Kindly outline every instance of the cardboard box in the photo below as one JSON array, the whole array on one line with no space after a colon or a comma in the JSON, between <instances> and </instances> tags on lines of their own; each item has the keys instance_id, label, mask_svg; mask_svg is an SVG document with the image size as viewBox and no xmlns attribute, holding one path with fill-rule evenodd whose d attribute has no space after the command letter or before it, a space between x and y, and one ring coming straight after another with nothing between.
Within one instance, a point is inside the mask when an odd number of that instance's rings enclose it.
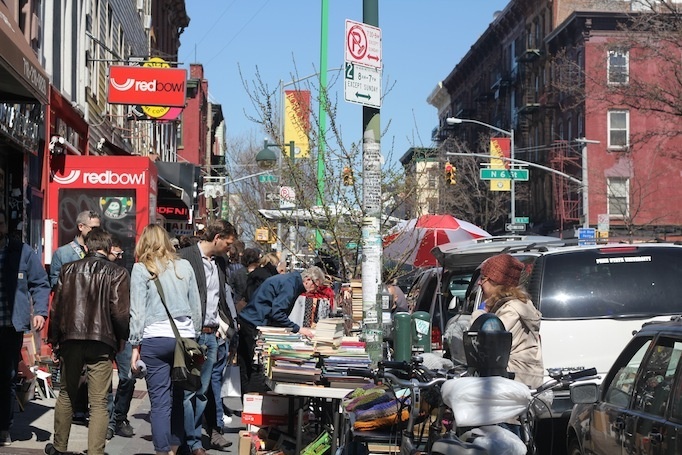
<instances>
[{"instance_id":1,"label":"cardboard box","mask_svg":"<svg viewBox=\"0 0 682 455\"><path fill-rule=\"evenodd\" d=\"M239 431L239 450L238 455L251 455L252 451L252 447L255 453L255 447L252 446L252 440L251 433L247 431L241 430L243 431Z\"/></svg>"},{"instance_id":2,"label":"cardboard box","mask_svg":"<svg viewBox=\"0 0 682 455\"><path fill-rule=\"evenodd\" d=\"M242 417L242 424L261 426L278 425L284 425L289 423L289 402L288 398L277 395L249 393L244 395Z\"/></svg>"}]
</instances>

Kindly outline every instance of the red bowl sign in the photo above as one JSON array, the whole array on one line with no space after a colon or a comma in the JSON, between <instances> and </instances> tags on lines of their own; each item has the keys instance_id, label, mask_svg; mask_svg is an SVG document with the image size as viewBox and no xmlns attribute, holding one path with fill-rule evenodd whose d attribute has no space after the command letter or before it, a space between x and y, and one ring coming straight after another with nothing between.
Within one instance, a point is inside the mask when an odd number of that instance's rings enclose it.
<instances>
[{"instance_id":1,"label":"red bowl sign","mask_svg":"<svg viewBox=\"0 0 682 455\"><path fill-rule=\"evenodd\" d=\"M112 104L127 104L172 107L184 107L186 98L186 83L187 73L185 69L171 68L161 68L130 66L111 66L109 70L108 96L107 101Z\"/></svg>"}]
</instances>

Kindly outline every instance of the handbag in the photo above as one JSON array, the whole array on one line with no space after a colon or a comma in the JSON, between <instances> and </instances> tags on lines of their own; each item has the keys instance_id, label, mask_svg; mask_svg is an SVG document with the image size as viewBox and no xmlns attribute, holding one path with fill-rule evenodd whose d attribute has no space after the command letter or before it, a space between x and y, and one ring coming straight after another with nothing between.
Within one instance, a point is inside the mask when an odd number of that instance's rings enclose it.
<instances>
[{"instance_id":1,"label":"handbag","mask_svg":"<svg viewBox=\"0 0 682 455\"><path fill-rule=\"evenodd\" d=\"M201 368L206 358L206 347L198 344L194 339L181 337L178 331L174 320L170 313L166 304L162 287L156 275L153 280L157 288L161 301L165 308L173 330L176 340L173 365L171 371L171 380L174 386L178 386L187 391L194 392L198 391L201 387Z\"/></svg>"},{"instance_id":2,"label":"handbag","mask_svg":"<svg viewBox=\"0 0 682 455\"><path fill-rule=\"evenodd\" d=\"M242 397L241 388L240 368L238 363L231 359L227 363L227 364L223 374L220 397Z\"/></svg>"}]
</instances>

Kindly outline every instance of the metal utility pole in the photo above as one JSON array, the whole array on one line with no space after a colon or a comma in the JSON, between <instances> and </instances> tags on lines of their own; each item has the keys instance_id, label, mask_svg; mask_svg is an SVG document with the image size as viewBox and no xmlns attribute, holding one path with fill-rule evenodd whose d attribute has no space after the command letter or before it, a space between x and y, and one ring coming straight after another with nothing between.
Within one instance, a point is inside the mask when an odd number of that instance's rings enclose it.
<instances>
[{"instance_id":1,"label":"metal utility pole","mask_svg":"<svg viewBox=\"0 0 682 455\"><path fill-rule=\"evenodd\" d=\"M362 247L363 251L362 270L363 332L363 337L366 343L366 349L374 366L381 359L383 338L381 302L376 298L380 288L382 261L382 245L380 229L381 213L381 172L380 127L380 109L364 105L363 110L363 142L362 146L363 158L363 202L362 206L364 215L362 226ZM363 22L368 25L378 27L378 0L363 0Z\"/></svg>"},{"instance_id":2,"label":"metal utility pole","mask_svg":"<svg viewBox=\"0 0 682 455\"><path fill-rule=\"evenodd\" d=\"M327 57L328 23L329 0L321 0L321 23L320 46L320 65L319 74L320 90L318 110L319 123L318 138L317 177L317 205L321 207L324 203L325 181L325 153L326 141L325 134L326 130L327 80ZM315 250L319 252L323 241L322 234L319 226L316 230Z\"/></svg>"}]
</instances>

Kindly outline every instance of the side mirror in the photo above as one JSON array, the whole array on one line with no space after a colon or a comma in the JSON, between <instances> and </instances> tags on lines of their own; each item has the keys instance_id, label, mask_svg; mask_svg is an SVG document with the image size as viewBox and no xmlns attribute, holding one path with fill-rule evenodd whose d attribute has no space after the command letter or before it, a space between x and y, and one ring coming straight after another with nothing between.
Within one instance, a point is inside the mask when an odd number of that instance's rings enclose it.
<instances>
[{"instance_id":1,"label":"side mirror","mask_svg":"<svg viewBox=\"0 0 682 455\"><path fill-rule=\"evenodd\" d=\"M575 404L592 404L597 402L599 397L599 386L594 383L575 383L570 386L570 395L571 401Z\"/></svg>"}]
</instances>

